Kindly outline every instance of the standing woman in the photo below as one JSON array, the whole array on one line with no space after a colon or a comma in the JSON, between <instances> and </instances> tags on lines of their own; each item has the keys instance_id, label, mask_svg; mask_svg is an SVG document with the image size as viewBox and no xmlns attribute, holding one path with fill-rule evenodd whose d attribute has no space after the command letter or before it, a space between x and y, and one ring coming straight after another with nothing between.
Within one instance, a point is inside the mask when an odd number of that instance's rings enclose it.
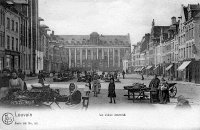
<instances>
[{"instance_id":1,"label":"standing woman","mask_svg":"<svg viewBox=\"0 0 200 130\"><path fill-rule=\"evenodd\" d=\"M110 97L110 102L108 103L112 103L112 98L114 101L114 103L116 103L115 98L116 98L115 87L114 79L112 78L111 77L108 89L108 97Z\"/></svg>"},{"instance_id":2,"label":"standing woman","mask_svg":"<svg viewBox=\"0 0 200 130\"><path fill-rule=\"evenodd\" d=\"M9 81L9 88L11 93L14 92L19 91L23 91L24 89L24 83L21 78L18 78L17 73L18 72L14 71L12 73L12 77Z\"/></svg>"},{"instance_id":3,"label":"standing woman","mask_svg":"<svg viewBox=\"0 0 200 130\"><path fill-rule=\"evenodd\" d=\"M95 76L93 83L93 89L92 87L94 94L94 96L97 97L98 91L98 81L96 77Z\"/></svg>"},{"instance_id":4,"label":"standing woman","mask_svg":"<svg viewBox=\"0 0 200 130\"><path fill-rule=\"evenodd\" d=\"M86 94L86 96L90 96L89 95L91 89L91 85L89 81L90 80L86 80L86 82L84 90Z\"/></svg>"}]
</instances>

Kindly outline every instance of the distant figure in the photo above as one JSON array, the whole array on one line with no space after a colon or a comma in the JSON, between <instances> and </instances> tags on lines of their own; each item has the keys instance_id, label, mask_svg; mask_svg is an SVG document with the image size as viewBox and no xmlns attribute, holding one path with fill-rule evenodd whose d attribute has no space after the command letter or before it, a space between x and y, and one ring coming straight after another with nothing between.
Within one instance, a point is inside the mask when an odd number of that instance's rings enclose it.
<instances>
[{"instance_id":1,"label":"distant figure","mask_svg":"<svg viewBox=\"0 0 200 130\"><path fill-rule=\"evenodd\" d=\"M100 94L101 88L101 84L99 80L98 81L97 85L98 83L98 94Z\"/></svg>"},{"instance_id":2,"label":"distant figure","mask_svg":"<svg viewBox=\"0 0 200 130\"><path fill-rule=\"evenodd\" d=\"M125 78L125 71L124 70L122 71L123 79Z\"/></svg>"},{"instance_id":3,"label":"distant figure","mask_svg":"<svg viewBox=\"0 0 200 130\"><path fill-rule=\"evenodd\" d=\"M98 81L96 77L95 77L93 82L93 86L92 89L94 93L94 96L97 97L98 91Z\"/></svg>"},{"instance_id":4,"label":"distant figure","mask_svg":"<svg viewBox=\"0 0 200 130\"><path fill-rule=\"evenodd\" d=\"M114 73L114 79L117 79L118 74L116 70Z\"/></svg>"},{"instance_id":5,"label":"distant figure","mask_svg":"<svg viewBox=\"0 0 200 130\"><path fill-rule=\"evenodd\" d=\"M144 80L144 77L142 73L141 78L141 80Z\"/></svg>"},{"instance_id":6,"label":"distant figure","mask_svg":"<svg viewBox=\"0 0 200 130\"><path fill-rule=\"evenodd\" d=\"M91 85L89 81L90 80L86 80L85 88L84 89L86 96L90 96L89 95L91 89Z\"/></svg>"},{"instance_id":7,"label":"distant figure","mask_svg":"<svg viewBox=\"0 0 200 130\"><path fill-rule=\"evenodd\" d=\"M116 98L115 87L114 79L112 78L111 77L110 82L108 88L108 97L110 97L110 102L108 103L112 103L112 98L114 101L114 103L116 103L115 98Z\"/></svg>"},{"instance_id":8,"label":"distant figure","mask_svg":"<svg viewBox=\"0 0 200 130\"><path fill-rule=\"evenodd\" d=\"M41 83L43 86L44 84L45 77L42 71L39 71L38 79L39 79L38 83Z\"/></svg>"}]
</instances>

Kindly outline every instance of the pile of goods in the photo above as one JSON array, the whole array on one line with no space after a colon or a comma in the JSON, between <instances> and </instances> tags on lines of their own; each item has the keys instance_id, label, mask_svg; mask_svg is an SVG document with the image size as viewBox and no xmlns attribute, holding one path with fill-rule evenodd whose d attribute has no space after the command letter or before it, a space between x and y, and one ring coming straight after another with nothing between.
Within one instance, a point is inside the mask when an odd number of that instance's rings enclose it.
<instances>
[{"instance_id":1,"label":"pile of goods","mask_svg":"<svg viewBox=\"0 0 200 130\"><path fill-rule=\"evenodd\" d=\"M139 83L134 83L130 86L124 86L124 89L141 89L146 88L146 85Z\"/></svg>"},{"instance_id":2,"label":"pile of goods","mask_svg":"<svg viewBox=\"0 0 200 130\"><path fill-rule=\"evenodd\" d=\"M55 101L60 102L65 102L69 100L67 95L60 95L59 90L54 90L50 88L50 85L46 85L42 86L37 84L34 85L30 85L32 86L32 89L30 90L22 91L18 91L11 93L10 93L5 97L0 100L3 104L12 105L26 106L39 105L43 103L44 102L51 102Z\"/></svg>"},{"instance_id":3,"label":"pile of goods","mask_svg":"<svg viewBox=\"0 0 200 130\"><path fill-rule=\"evenodd\" d=\"M22 105L29 106L35 104L34 99L34 97L31 97L28 92L29 91L18 91L16 92L15 92L11 94L10 94L5 97L1 99L1 102L5 104L18 105Z\"/></svg>"},{"instance_id":4,"label":"pile of goods","mask_svg":"<svg viewBox=\"0 0 200 130\"><path fill-rule=\"evenodd\" d=\"M64 73L62 73L58 74L58 76L53 78L53 82L66 82L70 80L74 79L74 77L72 73L68 72Z\"/></svg>"}]
</instances>

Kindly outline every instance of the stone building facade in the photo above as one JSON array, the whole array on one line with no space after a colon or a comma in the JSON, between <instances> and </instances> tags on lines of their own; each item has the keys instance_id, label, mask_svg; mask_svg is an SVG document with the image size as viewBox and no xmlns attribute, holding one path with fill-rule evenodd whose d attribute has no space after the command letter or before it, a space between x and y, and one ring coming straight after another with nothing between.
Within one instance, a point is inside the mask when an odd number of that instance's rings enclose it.
<instances>
[{"instance_id":1,"label":"stone building facade","mask_svg":"<svg viewBox=\"0 0 200 130\"><path fill-rule=\"evenodd\" d=\"M130 54L131 48L130 36L129 35L100 35L96 32L94 32L89 35L57 35L52 37L56 37L56 41L59 45L58 48L65 51L59 51L57 55L62 55L59 57L65 56L56 63L60 63L60 62L64 65L68 64L67 65L68 69L93 70L110 71L121 70L123 69L123 65L122 61L125 54ZM58 46L55 42L54 46Z\"/></svg>"}]
</instances>

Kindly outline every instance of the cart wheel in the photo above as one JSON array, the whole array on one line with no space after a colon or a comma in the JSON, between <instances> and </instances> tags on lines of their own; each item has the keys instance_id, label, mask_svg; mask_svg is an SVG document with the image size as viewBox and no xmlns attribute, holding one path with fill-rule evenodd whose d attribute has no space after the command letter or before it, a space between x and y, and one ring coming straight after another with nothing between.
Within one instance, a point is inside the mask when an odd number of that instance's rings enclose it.
<instances>
[{"instance_id":1,"label":"cart wheel","mask_svg":"<svg viewBox=\"0 0 200 130\"><path fill-rule=\"evenodd\" d=\"M172 86L169 90L169 95L172 99L173 98L176 96L177 92L177 87L176 86Z\"/></svg>"}]
</instances>

